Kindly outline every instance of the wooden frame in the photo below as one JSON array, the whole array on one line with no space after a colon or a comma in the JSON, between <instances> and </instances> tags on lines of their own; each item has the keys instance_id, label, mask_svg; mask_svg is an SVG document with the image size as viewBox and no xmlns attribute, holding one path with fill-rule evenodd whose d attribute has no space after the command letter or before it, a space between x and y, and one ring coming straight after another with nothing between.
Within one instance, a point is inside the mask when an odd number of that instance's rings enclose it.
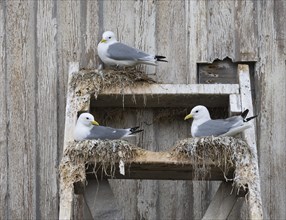
<instances>
[{"instance_id":1,"label":"wooden frame","mask_svg":"<svg viewBox=\"0 0 286 220\"><path fill-rule=\"evenodd\" d=\"M204 95L209 96L213 95L224 96L229 96L229 110L231 115L242 111L248 108L251 116L254 112L251 94L250 78L248 65L244 65L238 64L239 84L213 85L197 84L199 85L186 85L156 84L152 85L126 88L124 91L124 95L158 95L162 96L177 95ZM72 135L76 120L77 112L81 111L88 110L90 106L90 96L88 95L77 97L71 87L70 84L73 74L79 71L79 63L70 63L69 74L69 80L66 113L64 145L64 150L66 147L68 142L73 140ZM254 157L251 169L253 170L254 177L252 185L249 188L249 212L250 219L263 219L261 196L260 193L260 179L258 169L258 164L255 134L255 126L252 121L252 127L244 132L244 138L251 147ZM230 212L236 200L236 196L221 200L222 195L225 195L225 190L230 188L230 184L222 183L203 219L207 219L211 216L216 216L219 218L225 219ZM59 219L71 219L73 195L74 191L73 187L67 189L62 187L63 183L61 181L60 206ZM172 163L176 165L176 161L172 161L168 160L168 155L164 155L160 161L154 159L159 152L150 152L148 157L144 158L138 159L138 163L145 163L145 166L150 166L155 163L162 164ZM120 95L121 91L116 88L106 91L102 91L101 96ZM217 201L223 205L219 208L225 211L218 214L216 210ZM134 174L131 178L140 178L140 176ZM190 179L190 177L185 177L185 179ZM153 161L149 159L153 157ZM158 174L154 175L154 179Z\"/></svg>"}]
</instances>

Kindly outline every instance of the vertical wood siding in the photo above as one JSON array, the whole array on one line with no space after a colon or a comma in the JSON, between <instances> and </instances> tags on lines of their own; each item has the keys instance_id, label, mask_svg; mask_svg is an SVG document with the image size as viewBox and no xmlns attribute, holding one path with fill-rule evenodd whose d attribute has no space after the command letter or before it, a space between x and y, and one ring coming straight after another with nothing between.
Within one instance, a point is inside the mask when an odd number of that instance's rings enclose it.
<instances>
[{"instance_id":1,"label":"vertical wood siding","mask_svg":"<svg viewBox=\"0 0 286 220\"><path fill-rule=\"evenodd\" d=\"M62 154L68 67L70 61L79 61L81 67L94 68L100 64L96 48L103 31L110 30L115 32L119 40L149 52L167 56L169 63L161 63L156 67L141 67L163 83L197 83L197 62L208 62L229 57L235 61L256 61L254 78L256 110L259 114L257 135L265 219L286 219L286 212L284 205L286 201L285 177L286 157L285 151L286 143L286 57L285 40L286 28L285 24L286 2L270 0L238 0L230 1L208 0L163 1L149 0L111 0L107 1L85 0L58 1L52 0L39 1L25 0L2 0L0 4L0 186L0 219L57 219L58 215L59 192L57 168ZM115 195L122 206L122 213L125 219L197 219L201 218L217 188L218 183L181 181L150 181L110 180ZM143 143L144 148L159 151L171 146L175 141L188 135L187 128L179 123L159 120L156 124L146 127L142 140L135 140ZM150 121L161 113L153 109L144 109L127 116L123 123L131 124L142 119ZM76 204L81 204L82 200L78 199ZM183 130L175 134L176 130Z\"/></svg>"},{"instance_id":2,"label":"vertical wood siding","mask_svg":"<svg viewBox=\"0 0 286 220\"><path fill-rule=\"evenodd\" d=\"M259 131L258 135L260 159L260 168L264 207L265 219L282 219L286 218L286 211L283 205L286 198L285 184L286 180L286 155L285 151L286 141L286 130L285 126L286 116L286 42L286 25L281 16L286 13L286 1L264 1L257 5L258 19L257 23L259 32L259 61L256 68L257 86L257 90L259 99L257 103L257 107L260 113L259 122Z\"/></svg>"},{"instance_id":3,"label":"vertical wood siding","mask_svg":"<svg viewBox=\"0 0 286 220\"><path fill-rule=\"evenodd\" d=\"M8 219L8 206L7 202L8 192L8 151L7 128L7 105L6 76L6 45L5 47L6 41L6 17L4 7L4 3L2 0L0 3L0 49L0 80L0 186L1 184L0 191L0 214L4 219Z\"/></svg>"}]
</instances>

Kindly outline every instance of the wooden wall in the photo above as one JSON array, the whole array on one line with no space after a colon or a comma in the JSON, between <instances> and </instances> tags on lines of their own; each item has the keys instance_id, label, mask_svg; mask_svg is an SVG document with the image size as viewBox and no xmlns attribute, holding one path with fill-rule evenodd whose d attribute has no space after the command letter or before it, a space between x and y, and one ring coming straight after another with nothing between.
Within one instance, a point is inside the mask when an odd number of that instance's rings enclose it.
<instances>
[{"instance_id":1,"label":"wooden wall","mask_svg":"<svg viewBox=\"0 0 286 220\"><path fill-rule=\"evenodd\" d=\"M113 30L121 41L153 53L166 55L169 61L167 64L160 64L156 69L148 68L147 71L156 71L156 78L163 83L196 83L197 62L211 62L215 59L229 57L235 61L255 61L254 81L256 110L259 115L257 122L258 152L259 152L262 194L265 219L286 219L285 203L286 199L286 126L286 52L285 27L286 1L278 0L239 0L227 1L213 0L159 1L153 0L75 1L64 1L2 0L0 4L0 184L0 219L56 219L58 215L59 190L57 168L62 154L68 63L72 61L79 61L81 67L95 67L99 64L96 47L104 30ZM206 182L174 182L138 181L129 184L132 195L124 199L123 212L126 219L138 218L153 219L175 218L180 219L197 219L201 217L216 186ZM152 149L152 142L162 146L176 140L166 138L175 129L179 129L178 124L161 123L161 136L146 143L146 148ZM126 191L117 186L126 185L122 182L113 186L115 196L125 195ZM142 111L137 114L151 119L154 115L152 111ZM151 129L145 135L153 135L155 131ZM124 197L119 197L122 205Z\"/></svg>"}]
</instances>

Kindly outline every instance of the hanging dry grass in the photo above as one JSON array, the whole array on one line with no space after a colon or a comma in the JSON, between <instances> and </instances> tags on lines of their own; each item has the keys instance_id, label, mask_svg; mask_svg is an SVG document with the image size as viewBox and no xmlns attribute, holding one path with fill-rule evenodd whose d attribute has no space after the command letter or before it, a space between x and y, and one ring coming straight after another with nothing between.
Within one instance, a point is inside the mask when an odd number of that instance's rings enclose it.
<instances>
[{"instance_id":1,"label":"hanging dry grass","mask_svg":"<svg viewBox=\"0 0 286 220\"><path fill-rule=\"evenodd\" d=\"M204 179L207 175L211 175L210 171L212 166L215 166L220 168L224 174L226 182L227 180L226 175L231 169L235 170L234 173L233 181L238 189L247 187L247 185L252 183L255 173L252 167L253 156L249 147L243 140L230 137L215 137L211 136L211 137L194 138L190 138L178 141L173 150L173 155L180 157L189 158L192 162L194 167L195 173L194 179Z\"/></svg>"},{"instance_id":2,"label":"hanging dry grass","mask_svg":"<svg viewBox=\"0 0 286 220\"><path fill-rule=\"evenodd\" d=\"M86 176L86 165L90 163L94 165L94 174L96 175L97 172L104 172L105 175L112 177L114 176L116 162L117 164L121 161L126 162L137 156L140 152L140 148L137 147L123 140L108 140L104 141L100 140L87 140L78 142L74 141L69 143L65 151L59 168L61 180L64 184L65 188L71 187L73 183L78 182L85 182Z\"/></svg>"},{"instance_id":3,"label":"hanging dry grass","mask_svg":"<svg viewBox=\"0 0 286 220\"><path fill-rule=\"evenodd\" d=\"M204 137L202 138L190 138L178 141L174 147L168 151L172 157L179 161L182 159L191 161L194 171L194 179L208 179L208 175L211 175L211 167L219 167L224 174L226 181L228 181L227 174L230 170L235 170L233 180L237 188L246 187L253 182L254 172L251 165L253 158L248 145L242 140L230 137ZM122 161L126 164L136 160L139 156L144 154L145 150L137 147L123 140L101 141L103 140L88 140L77 142L70 142L64 153L60 166L60 176L66 187L70 187L74 182L85 182L86 176L86 164L94 164L93 172L96 176L97 172L104 173L104 175L113 178L119 162Z\"/></svg>"}]
</instances>

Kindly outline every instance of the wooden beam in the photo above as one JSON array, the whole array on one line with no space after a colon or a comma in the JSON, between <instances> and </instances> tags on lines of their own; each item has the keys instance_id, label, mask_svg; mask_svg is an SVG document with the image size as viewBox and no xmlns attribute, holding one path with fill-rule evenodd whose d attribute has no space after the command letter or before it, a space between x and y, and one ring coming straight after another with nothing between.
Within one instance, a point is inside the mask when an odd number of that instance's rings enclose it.
<instances>
[{"instance_id":1,"label":"wooden beam","mask_svg":"<svg viewBox=\"0 0 286 220\"><path fill-rule=\"evenodd\" d=\"M223 94L227 95L228 94L239 93L239 84L149 84L143 83L141 84L137 84L134 86L127 87L123 89L124 94L141 95L170 95L174 94L185 95L197 94L198 95L208 94L210 95ZM101 94L110 95L117 95L122 94L122 89L119 87L112 87L114 88L109 88L105 90L101 91Z\"/></svg>"},{"instance_id":2,"label":"wooden beam","mask_svg":"<svg viewBox=\"0 0 286 220\"><path fill-rule=\"evenodd\" d=\"M224 181L226 176L229 179L233 178L234 174L234 169L230 169L227 174L223 174L222 170L215 166L209 164L209 170L205 172L205 176L201 173L196 174L196 169L192 165L172 164L161 163L155 164L140 164L138 163L126 164L126 168L125 175L120 174L118 167L120 165L116 163L114 168L114 172L111 176L109 173L110 167L105 167L107 171L108 175L104 173L99 171L96 175L93 172L93 166L90 166L90 169L87 170L87 180L96 178L101 179L138 179L161 180L203 180L210 181L208 180L217 181ZM97 164L97 168L101 165Z\"/></svg>"},{"instance_id":3,"label":"wooden beam","mask_svg":"<svg viewBox=\"0 0 286 220\"><path fill-rule=\"evenodd\" d=\"M210 220L214 219L219 220L224 220L228 217L238 198L238 197L233 189L232 184L232 182L222 182L219 187L206 212L202 219L203 220Z\"/></svg>"},{"instance_id":4,"label":"wooden beam","mask_svg":"<svg viewBox=\"0 0 286 220\"><path fill-rule=\"evenodd\" d=\"M250 147L252 152L253 158L251 163L251 167L248 169L253 173L251 173L253 177L251 181L248 185L249 189L248 201L249 205L249 219L263 219L262 201L261 196L259 171L256 140L255 123L253 119L249 123L251 124L251 128L245 130L243 134L244 138ZM252 93L250 79L249 66L245 65L239 64L238 69L240 88L241 97L242 109L249 109L249 116L253 116L254 113L252 97Z\"/></svg>"},{"instance_id":5,"label":"wooden beam","mask_svg":"<svg viewBox=\"0 0 286 220\"><path fill-rule=\"evenodd\" d=\"M252 97L251 83L250 80L249 67L250 66L246 65L239 64L238 67L239 74L240 92L241 99L242 111L246 110L244 109L249 109L248 117L252 116L254 115L254 111ZM250 121L247 123L251 124L251 128L247 129L244 133L244 135L245 139L250 147L257 153L256 148L256 140L255 123L255 119Z\"/></svg>"},{"instance_id":6,"label":"wooden beam","mask_svg":"<svg viewBox=\"0 0 286 220\"><path fill-rule=\"evenodd\" d=\"M203 103L209 107L224 107L228 105L230 94L239 94L239 85L237 84L197 84L152 84L136 83L136 86L132 86L124 88L116 87L106 90L101 91L96 100L91 101L92 107L121 107L124 103L124 107L173 107L190 107L199 103Z\"/></svg>"},{"instance_id":7,"label":"wooden beam","mask_svg":"<svg viewBox=\"0 0 286 220\"><path fill-rule=\"evenodd\" d=\"M86 186L85 190L82 195L84 196L84 213L83 217L85 220L106 219L124 219L122 215L122 206L119 206L117 198L114 195L111 187L108 180L90 180L88 185Z\"/></svg>"},{"instance_id":8,"label":"wooden beam","mask_svg":"<svg viewBox=\"0 0 286 220\"><path fill-rule=\"evenodd\" d=\"M71 82L74 76L79 70L79 62L71 62L69 65L69 69L68 90L67 94L66 115L65 124L64 143L63 150L65 150L68 142L73 140L73 132L75 124L77 117L77 111L88 110L90 105L90 96L76 97L72 87L71 86ZM64 184L60 178L60 204L59 219L72 219L73 187L68 188L64 187Z\"/></svg>"},{"instance_id":9,"label":"wooden beam","mask_svg":"<svg viewBox=\"0 0 286 220\"><path fill-rule=\"evenodd\" d=\"M109 175L111 168L105 166L105 170L107 170L108 175L107 175L99 169L98 173L94 175L93 169L94 167L92 162L90 162L87 170L86 171L88 180L96 178L99 179L107 179L111 178L118 179L139 179L174 180L217 180L225 181L225 177L232 179L234 175L234 168L229 169L228 173L224 174L222 170L218 167L214 165L211 161L206 161L202 164L198 162L195 163L188 159L178 158L173 156L168 152L162 152L144 151L144 153L134 158L130 161L125 162L125 175L121 175L119 168L119 163L116 163L113 168L114 173L112 173L112 176ZM81 193L84 184L76 183L75 185L77 193ZM200 174L196 173L198 167L202 167L206 167L205 172L200 168ZM98 162L96 165L97 169L102 165Z\"/></svg>"},{"instance_id":10,"label":"wooden beam","mask_svg":"<svg viewBox=\"0 0 286 220\"><path fill-rule=\"evenodd\" d=\"M242 112L241 105L241 98L240 94L230 94L229 97L229 115L231 116L236 115Z\"/></svg>"}]
</instances>

